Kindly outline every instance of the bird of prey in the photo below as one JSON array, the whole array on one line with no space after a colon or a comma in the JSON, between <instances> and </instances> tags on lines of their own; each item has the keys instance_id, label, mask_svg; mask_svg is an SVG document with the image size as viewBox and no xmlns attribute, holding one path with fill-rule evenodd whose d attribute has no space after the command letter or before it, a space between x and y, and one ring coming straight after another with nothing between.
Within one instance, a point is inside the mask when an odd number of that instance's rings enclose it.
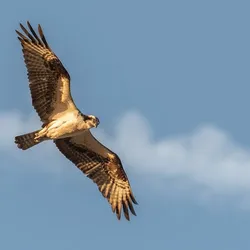
<instances>
[{"instance_id":1,"label":"bird of prey","mask_svg":"<svg viewBox=\"0 0 250 250\"><path fill-rule=\"evenodd\" d=\"M129 210L134 216L136 214L132 205L137 203L132 192L130 184L119 157L113 152L102 144L91 134L90 129L99 126L99 120L96 116L82 114L76 106L72 98L70 88L70 76L59 59L52 50L47 42L42 29L38 24L38 35L34 30L28 21L27 23L28 30L20 23L23 33L16 30L19 39L21 43L24 60L26 65L29 82L29 86L32 100L32 104L39 116L42 123L42 128L36 131L15 137L15 142L19 148L25 150L46 140L52 140L61 153L74 164L88 177L96 183L100 191L110 204L113 212L115 213L120 221L122 210L126 219L130 221Z\"/></svg>"}]
</instances>

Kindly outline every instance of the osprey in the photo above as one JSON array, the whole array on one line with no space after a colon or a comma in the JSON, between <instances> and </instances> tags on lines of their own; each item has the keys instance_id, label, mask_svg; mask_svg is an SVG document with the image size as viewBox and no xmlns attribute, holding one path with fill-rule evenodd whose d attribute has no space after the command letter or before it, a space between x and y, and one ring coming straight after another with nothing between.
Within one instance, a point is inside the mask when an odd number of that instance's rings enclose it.
<instances>
[{"instance_id":1,"label":"osprey","mask_svg":"<svg viewBox=\"0 0 250 250\"><path fill-rule=\"evenodd\" d=\"M21 43L25 63L27 68L30 90L32 99L32 103L43 124L41 129L36 131L15 137L15 142L19 148L25 150L46 140L52 140L61 153L74 164L88 177L96 183L103 196L107 199L116 215L120 221L122 209L126 219L129 220L129 210L134 216L136 214L132 205L137 203L132 192L130 184L118 155L113 152L102 144L91 134L90 129L99 125L99 119L92 115L83 115L76 106L72 98L70 90L70 78L69 74L61 62L49 46L46 40L40 25L38 25L39 37L36 33L28 21L27 23L30 33L21 23L20 26L24 34L16 30L19 39Z\"/></svg>"}]
</instances>

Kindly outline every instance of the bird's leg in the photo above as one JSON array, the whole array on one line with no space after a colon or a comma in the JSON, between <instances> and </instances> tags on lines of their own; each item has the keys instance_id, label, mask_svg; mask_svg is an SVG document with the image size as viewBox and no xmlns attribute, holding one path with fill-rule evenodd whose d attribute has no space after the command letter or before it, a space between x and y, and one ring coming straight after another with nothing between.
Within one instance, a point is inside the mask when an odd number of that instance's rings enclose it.
<instances>
[{"instance_id":1,"label":"bird's leg","mask_svg":"<svg viewBox=\"0 0 250 250\"><path fill-rule=\"evenodd\" d=\"M47 127L45 127L42 129L37 133L36 134L34 140L36 142L40 142L42 138L43 139L45 136L46 138L47 131Z\"/></svg>"}]
</instances>

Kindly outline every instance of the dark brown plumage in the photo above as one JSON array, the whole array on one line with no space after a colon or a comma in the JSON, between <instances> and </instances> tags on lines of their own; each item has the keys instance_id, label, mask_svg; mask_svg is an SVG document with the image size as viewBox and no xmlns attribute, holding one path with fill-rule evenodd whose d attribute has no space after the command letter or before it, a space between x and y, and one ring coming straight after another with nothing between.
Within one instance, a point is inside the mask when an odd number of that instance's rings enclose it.
<instances>
[{"instance_id":1,"label":"dark brown plumage","mask_svg":"<svg viewBox=\"0 0 250 250\"><path fill-rule=\"evenodd\" d=\"M136 214L132 205L137 203L133 195L129 181L118 156L94 138L89 129L93 127L97 127L99 123L99 119L93 116L82 115L75 105L70 92L70 77L67 71L49 46L46 40L40 25L38 27L39 37L28 21L27 23L30 32L20 23L23 34L16 30L18 37L21 43L25 62L28 73L29 84L33 105L43 123L41 130L15 137L15 142L19 148L25 150L45 140L53 139L58 149L86 175L96 183L100 191L110 204L119 221L121 217L122 209L127 220L130 220L129 211L134 215Z\"/></svg>"},{"instance_id":2,"label":"dark brown plumage","mask_svg":"<svg viewBox=\"0 0 250 250\"><path fill-rule=\"evenodd\" d=\"M17 144L18 148L25 150L39 143L40 142L34 142L34 140L36 133L40 130L38 130L36 131L22 135L16 136L15 139L15 143Z\"/></svg>"},{"instance_id":3,"label":"dark brown plumage","mask_svg":"<svg viewBox=\"0 0 250 250\"><path fill-rule=\"evenodd\" d=\"M89 130L80 135L75 137L60 139L54 141L59 150L85 174L96 183L100 191L103 195L108 200L112 207L112 211L116 213L118 219L120 219L122 209L127 220L129 220L129 209L133 215L136 215L132 203L137 204L132 192L128 179L121 162L118 156L95 139Z\"/></svg>"},{"instance_id":4,"label":"dark brown plumage","mask_svg":"<svg viewBox=\"0 0 250 250\"><path fill-rule=\"evenodd\" d=\"M25 35L16 30L19 39L23 48L23 54L28 73L29 85L32 99L32 103L35 109L43 122L47 123L49 118L52 114L54 110L58 108L59 105L61 105L61 109L67 109L66 105L63 105L62 97L57 94L59 89L65 89L64 93L68 95L72 104L73 102L70 93L70 77L67 71L62 64L58 58L53 52L50 48L46 40L40 25L38 27L40 38L37 35L32 27L28 21L27 24L30 29L31 35L27 30L21 23L20 26L23 31Z\"/></svg>"}]
</instances>

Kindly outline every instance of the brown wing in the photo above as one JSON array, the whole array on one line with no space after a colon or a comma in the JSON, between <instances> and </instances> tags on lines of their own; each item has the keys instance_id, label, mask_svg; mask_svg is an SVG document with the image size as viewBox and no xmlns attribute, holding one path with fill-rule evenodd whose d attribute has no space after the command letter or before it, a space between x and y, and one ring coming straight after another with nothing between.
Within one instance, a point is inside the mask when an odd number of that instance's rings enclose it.
<instances>
[{"instance_id":1,"label":"brown wing","mask_svg":"<svg viewBox=\"0 0 250 250\"><path fill-rule=\"evenodd\" d=\"M38 30L40 37L36 34L29 22L26 22L31 33L26 30L22 24L20 24L21 28L25 34L25 36L17 30L18 38L21 43L25 63L27 67L30 91L31 91L32 103L35 109L43 122L47 122L53 118L53 115L67 110L76 108L71 96L70 89L70 76L60 61L50 48L46 40L40 25L38 25Z\"/></svg>"},{"instance_id":2,"label":"brown wing","mask_svg":"<svg viewBox=\"0 0 250 250\"><path fill-rule=\"evenodd\" d=\"M118 219L120 220L122 207L127 220L129 220L129 209L133 215L136 215L132 203L137 204L137 203L133 195L129 181L118 156L98 142L88 130L85 133L79 136L72 137L63 139L59 139L54 141L59 150L85 174L96 183L100 191L103 195L108 200L112 207L112 211L116 213Z\"/></svg>"}]
</instances>

